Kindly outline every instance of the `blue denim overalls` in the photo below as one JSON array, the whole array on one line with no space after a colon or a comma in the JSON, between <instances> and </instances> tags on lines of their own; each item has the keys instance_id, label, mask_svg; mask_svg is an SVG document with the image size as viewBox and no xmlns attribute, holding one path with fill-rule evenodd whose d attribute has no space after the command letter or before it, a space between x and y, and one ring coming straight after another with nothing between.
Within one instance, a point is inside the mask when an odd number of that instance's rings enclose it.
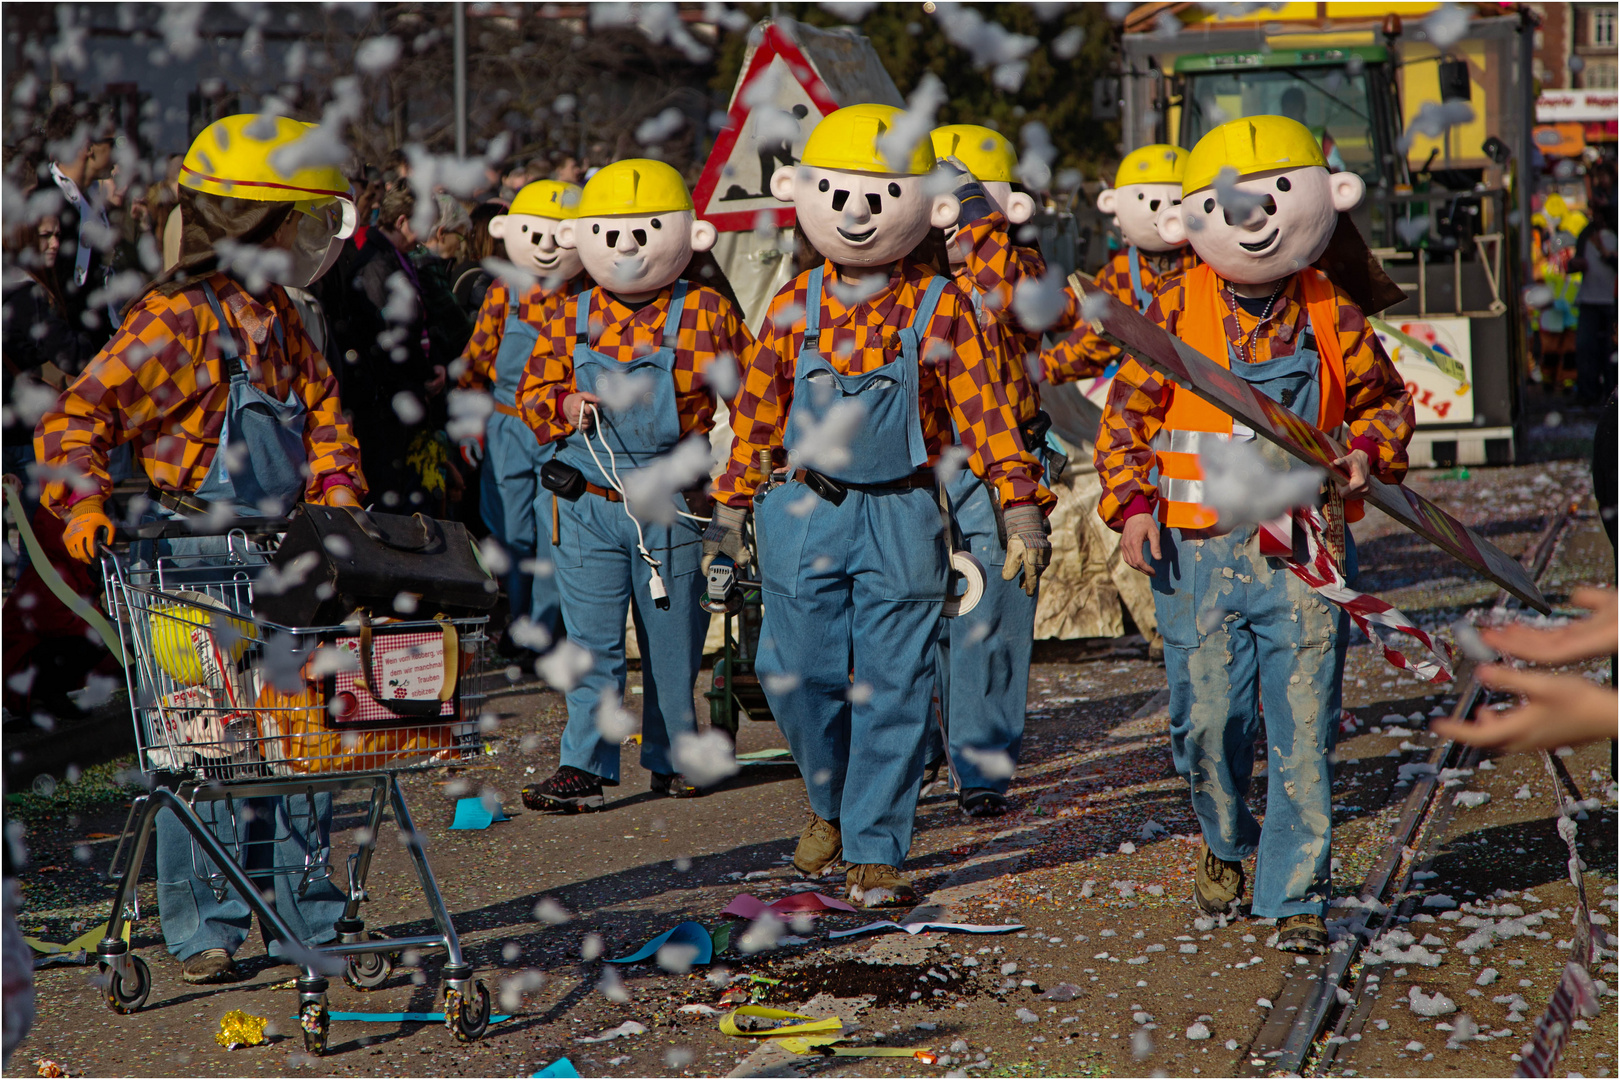
<instances>
[{"instance_id":1,"label":"blue denim overalls","mask_svg":"<svg viewBox=\"0 0 1620 1080\"><path fill-rule=\"evenodd\" d=\"M709 616L701 606L701 531L690 518L678 518L672 525L643 522L646 547L660 562L670 607L658 609L649 590L650 570L637 551L637 533L624 505L587 492L573 501L560 501L560 541L554 549L563 618L571 641L590 650L595 664L566 695L569 718L562 740L561 763L595 774L610 786L619 783L620 745L599 736L595 717L603 696L618 705L626 687L625 632L627 606L633 612L643 674L641 765L653 773L678 773L670 752L677 734L696 732L693 695ZM603 376L650 377L647 394L616 409L598 406L598 431L590 436L597 459L593 460L583 434L572 435L558 446L557 459L580 469L593 484L609 489L609 462L602 438L613 450L620 480L673 450L683 437L673 381L677 336L689 283L681 279L674 284L658 350L625 363L590 348L588 316L594 288L578 295L573 357L575 386L582 392L597 392Z\"/></svg>"},{"instance_id":2,"label":"blue denim overalls","mask_svg":"<svg viewBox=\"0 0 1620 1080\"><path fill-rule=\"evenodd\" d=\"M1188 779L1204 839L1217 856L1233 862L1259 851L1252 897L1252 915L1279 918L1301 913L1324 914L1330 894L1332 771L1328 757L1338 734L1347 633L1347 617L1287 569L1282 559L1261 557L1253 525L1224 534L1167 528L1160 531L1164 558L1156 564L1153 590L1170 691L1172 753L1177 772ZM1260 391L1314 423L1318 416L1320 355L1308 330L1293 355L1258 363L1241 362L1229 347L1231 369ZM1246 803L1263 703L1268 748L1266 813L1263 830ZM1263 443L1262 453L1273 456L1283 453Z\"/></svg>"},{"instance_id":3,"label":"blue denim overalls","mask_svg":"<svg viewBox=\"0 0 1620 1080\"><path fill-rule=\"evenodd\" d=\"M218 339L224 368L230 379L225 423L211 468L195 495L210 502L231 505L243 517L286 513L301 499L306 485L305 408L294 389L285 401L278 401L254 384L237 348L233 321L227 319L213 286L205 280L201 285L221 329ZM308 795L237 800L234 824L223 803L198 801L194 810L228 849L239 841L234 832L240 824L244 869L266 888L274 888L276 909L304 944L319 944L335 938L334 924L346 906L344 896L327 877L312 879L301 897L297 891L299 875L278 874L268 879L254 871L304 866L310 849L324 862L330 848L331 794L314 795L315 829L306 836L311 810ZM157 889L161 928L169 951L182 960L213 947L234 954L251 930L252 911L232 890L218 900L208 882L197 876L191 837L167 809L155 817ZM158 554L178 557L224 555L228 550L226 537L195 537L160 542ZM283 358L287 355L285 329L278 318L272 326ZM283 953L278 942L270 942L271 955ZM171 511L159 510L148 517L175 516Z\"/></svg>"},{"instance_id":4,"label":"blue denim overalls","mask_svg":"<svg viewBox=\"0 0 1620 1080\"><path fill-rule=\"evenodd\" d=\"M554 444L540 445L533 430L519 417L495 410L486 420L486 464L480 495L480 515L512 559L506 582L512 618L527 615L555 636L560 611L555 573L532 574L524 571L521 564L530 559L543 566L551 561L550 496L538 489L538 470L555 452ZM517 316L517 297L509 292L508 309L495 362L494 399L498 408L516 409L515 396L539 332ZM545 516L536 516L543 503Z\"/></svg>"},{"instance_id":5,"label":"blue denim overalls","mask_svg":"<svg viewBox=\"0 0 1620 1080\"><path fill-rule=\"evenodd\" d=\"M910 325L899 331L900 357L861 375L840 375L819 350L823 269L817 268L808 279L806 325L783 442L790 454L804 442L798 418L821 421L838 401L858 402L866 421L850 442L850 464L832 477L850 486L841 504L827 501L791 479L754 499L765 604L757 666L772 709L804 777L813 812L841 828L844 857L849 863L900 866L909 850L931 716L936 657L946 579L946 549L935 488L888 486L909 477L929 462L918 409L919 345L947 279L934 277Z\"/></svg>"},{"instance_id":6,"label":"blue denim overalls","mask_svg":"<svg viewBox=\"0 0 1620 1080\"><path fill-rule=\"evenodd\" d=\"M980 788L1005 793L1011 778L986 776L976 762L984 759L967 749L988 754L1003 752L1015 763L1019 757L1024 726L1035 617L1039 600L1024 593L1021 576L1009 581L1000 577L1007 553L998 532L993 501L1000 498L992 486L978 479L965 464L945 487L962 548L972 553L985 568L985 591L978 604L968 614L945 621L940 640L939 681L952 762L963 789ZM982 293L970 291L976 313L982 306ZM929 747L936 753L937 740L930 734Z\"/></svg>"}]
</instances>

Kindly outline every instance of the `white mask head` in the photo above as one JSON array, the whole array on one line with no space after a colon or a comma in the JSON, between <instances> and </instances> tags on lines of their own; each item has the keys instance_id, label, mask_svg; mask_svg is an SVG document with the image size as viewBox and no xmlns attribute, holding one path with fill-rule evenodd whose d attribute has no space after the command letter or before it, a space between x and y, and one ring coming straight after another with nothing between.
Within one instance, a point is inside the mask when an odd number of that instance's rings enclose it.
<instances>
[{"instance_id":1,"label":"white mask head","mask_svg":"<svg viewBox=\"0 0 1620 1080\"><path fill-rule=\"evenodd\" d=\"M710 250L718 236L713 225L696 217L689 194L679 173L667 163L646 159L632 159L611 164L598 171L586 184L579 200L578 217L561 222L556 235L560 247L575 251L586 272L603 287L627 299L636 300L652 296L678 279L685 271L694 253Z\"/></svg>"},{"instance_id":2,"label":"white mask head","mask_svg":"<svg viewBox=\"0 0 1620 1080\"><path fill-rule=\"evenodd\" d=\"M577 213L581 190L578 186L552 180L543 180L526 185L516 196L508 213L491 219L488 228L491 236L502 241L509 261L522 270L539 275L546 289L555 289L579 274L582 265L577 251L559 243L559 233L564 221L571 220Z\"/></svg>"}]
</instances>

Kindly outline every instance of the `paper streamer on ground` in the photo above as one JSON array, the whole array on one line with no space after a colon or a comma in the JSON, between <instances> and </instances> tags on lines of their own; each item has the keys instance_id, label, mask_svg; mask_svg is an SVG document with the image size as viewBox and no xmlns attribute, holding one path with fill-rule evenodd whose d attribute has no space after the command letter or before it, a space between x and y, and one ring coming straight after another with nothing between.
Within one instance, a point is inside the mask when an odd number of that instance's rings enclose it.
<instances>
[{"instance_id":1,"label":"paper streamer on ground","mask_svg":"<svg viewBox=\"0 0 1620 1080\"><path fill-rule=\"evenodd\" d=\"M714 946L710 931L701 924L694 921L683 921L672 928L654 937L639 949L626 956L607 960L608 963L622 964L635 963L655 957L659 950L667 944L696 948L696 955L691 959L690 964L708 964L713 958Z\"/></svg>"},{"instance_id":2,"label":"paper streamer on ground","mask_svg":"<svg viewBox=\"0 0 1620 1080\"><path fill-rule=\"evenodd\" d=\"M511 820L498 804L492 813L481 797L466 797L458 800L453 821L450 830L481 830L489 828L492 823Z\"/></svg>"},{"instance_id":3,"label":"paper streamer on ground","mask_svg":"<svg viewBox=\"0 0 1620 1080\"><path fill-rule=\"evenodd\" d=\"M94 961L100 941L106 936L109 923L105 923L87 931L63 946L24 935L23 940L34 953L39 954L35 960L35 968L64 964L88 964ZM122 930L122 938L127 944L130 940L131 924L125 920Z\"/></svg>"},{"instance_id":4,"label":"paper streamer on ground","mask_svg":"<svg viewBox=\"0 0 1620 1080\"><path fill-rule=\"evenodd\" d=\"M530 1078L557 1078L557 1080L576 1080L580 1078L580 1074L570 1060L564 1057L549 1064L532 1074Z\"/></svg>"},{"instance_id":5,"label":"paper streamer on ground","mask_svg":"<svg viewBox=\"0 0 1620 1080\"><path fill-rule=\"evenodd\" d=\"M719 1030L728 1036L771 1040L773 1044L794 1053L805 1054L813 1047L825 1045L843 1038L843 1020L835 1017L818 1020L807 1015L765 1006L750 1005L741 1007L723 1016L719 1022ZM808 1022L757 1030L742 1030L735 1021L739 1017L750 1017L763 1020L800 1020Z\"/></svg>"},{"instance_id":6,"label":"paper streamer on ground","mask_svg":"<svg viewBox=\"0 0 1620 1080\"><path fill-rule=\"evenodd\" d=\"M829 932L829 938L843 938L881 930L900 930L913 935L927 931L942 931L981 934L996 934L1017 931L1025 928L1024 924L986 925L976 924L958 924L931 922L918 922L902 924L890 921L881 921L852 929Z\"/></svg>"},{"instance_id":7,"label":"paper streamer on ground","mask_svg":"<svg viewBox=\"0 0 1620 1080\"><path fill-rule=\"evenodd\" d=\"M31 561L47 588L73 612L86 622L101 638L103 643L121 667L127 665L119 635L96 608L67 585L45 554L23 510L20 493L13 484L4 484L6 503Z\"/></svg>"},{"instance_id":8,"label":"paper streamer on ground","mask_svg":"<svg viewBox=\"0 0 1620 1080\"><path fill-rule=\"evenodd\" d=\"M783 897L768 904L749 894L740 894L723 910L723 914L751 920L757 919L765 910L777 915L793 913L817 913L825 911L856 912L856 908L843 901L814 892L800 892Z\"/></svg>"},{"instance_id":9,"label":"paper streamer on ground","mask_svg":"<svg viewBox=\"0 0 1620 1080\"><path fill-rule=\"evenodd\" d=\"M435 1023L442 1024L447 1021L444 1012L362 1012L330 1010L327 1015L330 1021L391 1023L412 1022ZM489 1020L489 1024L496 1024L513 1019L511 1014L493 1014Z\"/></svg>"}]
</instances>

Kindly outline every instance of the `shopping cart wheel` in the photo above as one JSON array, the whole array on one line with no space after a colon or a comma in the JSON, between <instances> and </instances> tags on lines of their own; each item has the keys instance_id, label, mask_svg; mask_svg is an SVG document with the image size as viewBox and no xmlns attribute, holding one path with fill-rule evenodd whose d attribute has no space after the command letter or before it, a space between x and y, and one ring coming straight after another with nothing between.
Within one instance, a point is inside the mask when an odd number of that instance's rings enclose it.
<instances>
[{"instance_id":1,"label":"shopping cart wheel","mask_svg":"<svg viewBox=\"0 0 1620 1080\"><path fill-rule=\"evenodd\" d=\"M313 1055L323 1055L327 1047L329 1025L330 1021L328 1011L324 998L319 1001L307 1001L301 1006L299 1016L300 1026L303 1032L306 1051Z\"/></svg>"},{"instance_id":2,"label":"shopping cart wheel","mask_svg":"<svg viewBox=\"0 0 1620 1080\"><path fill-rule=\"evenodd\" d=\"M477 1000L471 1001L457 988L447 985L444 996L446 1023L452 1030L457 1041L470 1042L479 1040L487 1029L491 1014L491 999L485 984L480 980L472 983Z\"/></svg>"},{"instance_id":3,"label":"shopping cart wheel","mask_svg":"<svg viewBox=\"0 0 1620 1080\"><path fill-rule=\"evenodd\" d=\"M129 956L133 977L128 983L113 969L102 963L101 970L106 977L105 997L110 1008L120 1014L134 1013L143 1007L148 997L152 985L148 965L138 956Z\"/></svg>"},{"instance_id":4,"label":"shopping cart wheel","mask_svg":"<svg viewBox=\"0 0 1620 1080\"><path fill-rule=\"evenodd\" d=\"M344 980L355 989L369 990L382 986L392 974L397 954L377 953L354 954L346 958ZM373 941L387 941L387 936L373 931L369 936Z\"/></svg>"}]
</instances>

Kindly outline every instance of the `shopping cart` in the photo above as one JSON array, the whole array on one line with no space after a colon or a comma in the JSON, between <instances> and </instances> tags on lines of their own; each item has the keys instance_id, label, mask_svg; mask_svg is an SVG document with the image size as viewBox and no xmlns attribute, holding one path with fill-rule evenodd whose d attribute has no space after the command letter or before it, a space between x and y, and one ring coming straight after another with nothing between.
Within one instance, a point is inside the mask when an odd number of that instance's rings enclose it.
<instances>
[{"instance_id":1,"label":"shopping cart","mask_svg":"<svg viewBox=\"0 0 1620 1080\"><path fill-rule=\"evenodd\" d=\"M299 1020L309 1052L325 1052L329 1021L326 992L340 962L344 980L360 990L382 986L403 953L444 949L441 1000L447 1026L458 1041L474 1041L486 1030L491 1014L490 993L473 976L404 799L399 772L463 763L483 752L479 725L486 618L359 619L337 626L284 628L253 617L253 588L274 587L279 571L269 563L285 521L239 522L204 555L152 557L152 541L202 535L207 528L166 521L119 532L117 546L101 551L109 608L125 651L139 766L151 791L135 798L108 875L118 884L111 919L98 951L109 1007L122 1014L142 1008L152 987L148 967L123 941L124 922L139 917L136 884L159 811L170 810L191 837L194 874L222 900L232 888L298 966ZM284 875L300 897L314 883L331 880L330 843L308 843L302 865L244 868L251 845L280 843L288 834L249 839L242 800L275 796L304 796L308 814L296 819L289 798L286 826L318 838L315 795L357 790L366 794L365 828L347 862L346 900L335 943L313 946L300 942L262 890ZM358 912L386 810L390 810L420 881L437 933L391 939L367 931ZM210 818L234 839L222 842L196 812L199 804L210 804ZM389 687L396 702L370 692ZM428 702L409 697L426 685Z\"/></svg>"}]
</instances>

